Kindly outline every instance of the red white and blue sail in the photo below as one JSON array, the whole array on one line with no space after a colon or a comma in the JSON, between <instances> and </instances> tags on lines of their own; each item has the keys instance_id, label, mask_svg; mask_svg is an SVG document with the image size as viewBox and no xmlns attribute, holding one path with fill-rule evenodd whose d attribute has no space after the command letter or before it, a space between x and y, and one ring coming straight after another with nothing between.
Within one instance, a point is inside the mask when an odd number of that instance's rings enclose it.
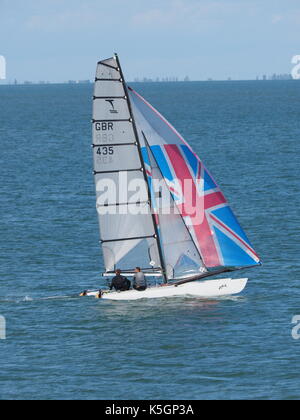
<instances>
[{"instance_id":1,"label":"red white and blue sail","mask_svg":"<svg viewBox=\"0 0 300 420\"><path fill-rule=\"evenodd\" d=\"M217 267L238 267L251 266L260 264L259 258L252 246L244 231L241 227L219 187L201 161L191 148L171 124L151 105L140 95L132 89L128 90L136 123L146 140L159 170L166 183L187 230L201 258L203 265L210 270ZM150 162L145 151L146 146L144 144L144 154L148 169L147 172L152 181L152 175ZM194 263L195 270L202 270L198 259ZM188 191L183 187L188 179L190 181ZM181 261L188 257L183 252L180 257ZM195 208L195 213L190 212Z\"/></svg>"}]
</instances>

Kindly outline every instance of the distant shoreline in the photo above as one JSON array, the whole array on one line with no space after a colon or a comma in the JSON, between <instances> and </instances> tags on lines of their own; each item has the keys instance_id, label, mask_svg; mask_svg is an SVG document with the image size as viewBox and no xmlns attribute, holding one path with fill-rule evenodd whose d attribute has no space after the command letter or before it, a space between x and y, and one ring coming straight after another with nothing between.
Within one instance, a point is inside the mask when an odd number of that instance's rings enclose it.
<instances>
[{"instance_id":1,"label":"distant shoreline","mask_svg":"<svg viewBox=\"0 0 300 420\"><path fill-rule=\"evenodd\" d=\"M138 81L128 81L127 84L146 85L159 85L180 84L203 83L232 83L255 82L259 83L282 82L299 82L300 79L281 79L269 80L271 79L264 80L246 79L241 80L201 80L179 81L154 81L150 82ZM94 82L86 83L79 83L57 82L41 83L37 82L25 83L0 83L0 87L34 87L38 86L42 87L57 86L70 86L74 87L75 86L79 87L88 86L93 86Z\"/></svg>"}]
</instances>

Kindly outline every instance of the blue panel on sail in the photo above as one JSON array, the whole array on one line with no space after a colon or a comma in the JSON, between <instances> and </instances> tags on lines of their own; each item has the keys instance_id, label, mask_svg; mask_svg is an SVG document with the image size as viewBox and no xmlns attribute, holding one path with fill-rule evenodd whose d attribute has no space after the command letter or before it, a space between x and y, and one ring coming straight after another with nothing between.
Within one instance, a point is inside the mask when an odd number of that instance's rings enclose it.
<instances>
[{"instance_id":1,"label":"blue panel on sail","mask_svg":"<svg viewBox=\"0 0 300 420\"><path fill-rule=\"evenodd\" d=\"M215 231L224 262L224 266L235 267L257 265L258 263L253 260L242 248L233 241L226 235L214 226L214 231Z\"/></svg>"},{"instance_id":2,"label":"blue panel on sail","mask_svg":"<svg viewBox=\"0 0 300 420\"><path fill-rule=\"evenodd\" d=\"M142 152L143 159L146 164L150 166L150 162L148 154L146 147L143 147L141 148Z\"/></svg>"},{"instance_id":3,"label":"blue panel on sail","mask_svg":"<svg viewBox=\"0 0 300 420\"><path fill-rule=\"evenodd\" d=\"M116 262L115 270L116 268L120 268L123 270L133 269L137 265L137 261L142 268L146 268L149 267L149 263L150 259L149 254L149 245L147 241L148 240L142 240L144 241L140 242L124 256L125 257Z\"/></svg>"},{"instance_id":4,"label":"blue panel on sail","mask_svg":"<svg viewBox=\"0 0 300 420\"><path fill-rule=\"evenodd\" d=\"M247 237L245 233L238 222L230 207L226 206L212 211L213 216L214 215L222 222L235 232L238 235L248 244L251 246L250 242Z\"/></svg>"},{"instance_id":5,"label":"blue panel on sail","mask_svg":"<svg viewBox=\"0 0 300 420\"><path fill-rule=\"evenodd\" d=\"M181 147L188 162L192 169L195 176L197 175L199 161L195 155L188 146L184 145L181 146Z\"/></svg>"},{"instance_id":6,"label":"blue panel on sail","mask_svg":"<svg viewBox=\"0 0 300 420\"><path fill-rule=\"evenodd\" d=\"M206 191L211 189L215 189L218 188L216 184L206 170L204 170L204 190Z\"/></svg>"},{"instance_id":7,"label":"blue panel on sail","mask_svg":"<svg viewBox=\"0 0 300 420\"><path fill-rule=\"evenodd\" d=\"M192 273L198 272L200 268L200 265L198 264L188 256L184 254L179 258L179 259L175 267L174 268L174 275L178 277Z\"/></svg>"},{"instance_id":8,"label":"blue panel on sail","mask_svg":"<svg viewBox=\"0 0 300 420\"><path fill-rule=\"evenodd\" d=\"M165 178L171 181L173 180L173 177L166 159L164 154L160 146L151 146L151 150L163 175Z\"/></svg>"}]
</instances>

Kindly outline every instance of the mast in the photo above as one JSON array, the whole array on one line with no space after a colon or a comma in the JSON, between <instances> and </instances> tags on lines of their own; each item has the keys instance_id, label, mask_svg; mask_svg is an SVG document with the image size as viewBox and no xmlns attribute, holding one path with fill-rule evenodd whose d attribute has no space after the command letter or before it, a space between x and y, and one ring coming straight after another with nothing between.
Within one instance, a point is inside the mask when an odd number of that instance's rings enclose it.
<instances>
[{"instance_id":1,"label":"mast","mask_svg":"<svg viewBox=\"0 0 300 420\"><path fill-rule=\"evenodd\" d=\"M144 179L146 183L149 202L152 220L155 233L155 237L157 244L161 265L164 283L167 283L168 281L166 274L166 270L163 252L160 241L158 228L156 222L155 217L153 213L153 205L152 201L150 188L146 172L146 170L142 154L140 142L133 112L129 97L128 88L126 84L118 56L115 52L115 57L117 64L121 77L121 81L123 85L125 93L130 116L132 123L135 137L138 151L142 167Z\"/></svg>"}]
</instances>

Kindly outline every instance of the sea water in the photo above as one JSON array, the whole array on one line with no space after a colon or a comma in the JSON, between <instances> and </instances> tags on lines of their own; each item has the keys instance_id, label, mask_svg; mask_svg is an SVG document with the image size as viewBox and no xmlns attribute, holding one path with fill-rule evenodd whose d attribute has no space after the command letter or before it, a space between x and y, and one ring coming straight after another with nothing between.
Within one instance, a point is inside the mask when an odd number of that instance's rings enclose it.
<instances>
[{"instance_id":1,"label":"sea water","mask_svg":"<svg viewBox=\"0 0 300 420\"><path fill-rule=\"evenodd\" d=\"M207 82L134 84L135 88L165 115L185 137L202 159L220 185L263 262L263 266L236 275L249 276L248 288L239 296L220 299L175 298L129 302L112 302L76 297L80 291L105 285L99 274L103 269L99 240L92 169L91 131L92 85L0 86L0 162L1 166L0 199L0 313L6 339L0 339L1 368L0 373L0 399L248 399L300 399L299 367L300 341L292 332L294 315L300 315L299 194L300 88L299 81Z\"/></svg>"}]
</instances>

